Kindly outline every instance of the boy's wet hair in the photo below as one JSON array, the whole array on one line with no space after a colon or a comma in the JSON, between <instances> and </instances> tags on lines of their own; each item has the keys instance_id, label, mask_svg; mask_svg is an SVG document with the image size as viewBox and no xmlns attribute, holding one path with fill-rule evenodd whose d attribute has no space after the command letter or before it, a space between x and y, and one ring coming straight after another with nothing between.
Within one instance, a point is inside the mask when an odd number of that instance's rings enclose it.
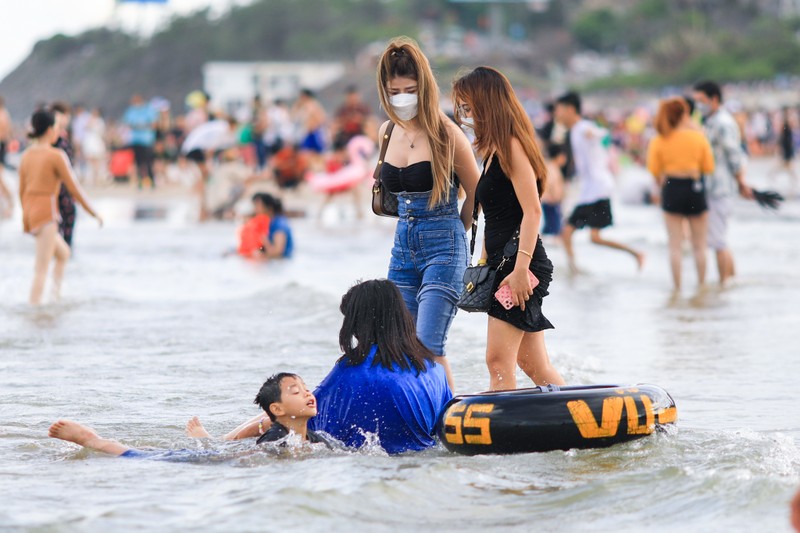
<instances>
[{"instance_id":1,"label":"boy's wet hair","mask_svg":"<svg viewBox=\"0 0 800 533\"><path fill-rule=\"evenodd\" d=\"M254 403L260 406L267 414L271 421L275 422L276 418L270 409L270 405L274 403L280 403L282 395L281 383L284 378L290 377L299 378L295 373L280 372L270 376L264 383L255 398Z\"/></svg>"}]
</instances>

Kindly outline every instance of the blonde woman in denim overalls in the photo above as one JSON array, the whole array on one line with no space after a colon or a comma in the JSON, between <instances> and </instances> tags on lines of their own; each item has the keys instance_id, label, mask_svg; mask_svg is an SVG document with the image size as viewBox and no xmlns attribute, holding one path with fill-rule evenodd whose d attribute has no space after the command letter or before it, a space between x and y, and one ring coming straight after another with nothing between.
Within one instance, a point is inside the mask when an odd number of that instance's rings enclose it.
<instances>
[{"instance_id":1,"label":"blonde woman in denim overalls","mask_svg":"<svg viewBox=\"0 0 800 533\"><path fill-rule=\"evenodd\" d=\"M445 368L451 388L454 380L445 354L445 345L448 331L457 310L456 303L463 289L463 275L468 263L466 228L471 225L474 196L479 174L470 144L465 134L444 114L439 105L440 93L428 61L414 40L400 36L389 43L379 62L377 79L378 91L382 105L395 127L389 139L386 154L381 167L381 178L386 189L397 196L399 217L389 268L388 278L396 284L416 322L418 336L427 347L440 357L439 361ZM458 205L458 187L463 188L466 198L460 212ZM380 129L380 138L383 142L388 121Z\"/></svg>"}]
</instances>

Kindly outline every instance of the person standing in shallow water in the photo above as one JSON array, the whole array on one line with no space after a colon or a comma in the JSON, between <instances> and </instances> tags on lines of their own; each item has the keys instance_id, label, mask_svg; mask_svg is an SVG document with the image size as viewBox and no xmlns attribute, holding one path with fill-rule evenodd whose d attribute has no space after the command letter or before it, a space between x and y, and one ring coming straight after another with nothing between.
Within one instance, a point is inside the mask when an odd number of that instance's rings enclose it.
<instances>
[{"instance_id":1,"label":"person standing in shallow water","mask_svg":"<svg viewBox=\"0 0 800 533\"><path fill-rule=\"evenodd\" d=\"M56 203L59 188L63 184L85 209L102 224L102 220L90 204L80 187L64 152L52 146L58 138L54 115L48 111L37 111L31 118L31 133L32 143L23 153L19 169L19 193L22 207L24 231L36 236L36 258L34 279L30 294L30 304L36 305L40 304L50 262L55 257L53 273L53 293L56 300L59 296L65 267L70 255L69 247L58 232L58 225L60 217Z\"/></svg>"},{"instance_id":2,"label":"person standing in shallow water","mask_svg":"<svg viewBox=\"0 0 800 533\"><path fill-rule=\"evenodd\" d=\"M388 142L385 159L381 165L380 174L384 187L398 198L399 214L387 277L397 285L416 323L417 333L424 344L438 356L447 373L450 386L454 385L449 363L445 356L445 346L448 332L457 310L456 303L463 289L463 275L468 262L465 228L471 225L473 200L479 172L469 142L464 133L439 108L440 93L428 60L414 41L406 37L398 37L390 42L379 60L377 79L377 87L381 103L390 120L381 126L379 136L381 143ZM458 207L459 186L465 190L466 199L460 213ZM388 140L386 133L390 122L396 124Z\"/></svg>"},{"instance_id":3,"label":"person standing in shallow water","mask_svg":"<svg viewBox=\"0 0 800 533\"><path fill-rule=\"evenodd\" d=\"M533 127L507 78L497 70L487 67L479 67L453 82L453 95L457 120L463 125L474 129L477 153L484 161L484 172L477 185L476 199L484 210L485 238L481 261L499 268L493 293L501 286L510 286L514 305L509 311L494 299L489 310L486 358L491 390L516 389L516 366L520 367L537 385L564 385L564 380L550 362L545 343L544 330L554 327L542 313L542 302L552 277L553 267L547 256L539 234L542 212L540 197L544 190L547 172L544 160L536 143ZM507 243L516 240L516 253L504 260ZM530 272L538 279L538 285L532 286Z\"/></svg>"},{"instance_id":4,"label":"person standing in shallow water","mask_svg":"<svg viewBox=\"0 0 800 533\"><path fill-rule=\"evenodd\" d=\"M155 189L155 181L153 169L153 160L154 154L153 149L156 139L156 133L158 114L149 104L145 102L141 95L136 94L131 97L130 105L125 112L122 120L130 129L130 145L134 152L138 181L138 187L141 189L146 179L150 181L151 188Z\"/></svg>"},{"instance_id":5,"label":"person standing in shallow water","mask_svg":"<svg viewBox=\"0 0 800 533\"><path fill-rule=\"evenodd\" d=\"M706 265L706 242L708 223L707 206L703 176L714 171L714 160L710 145L704 134L691 125L688 106L684 98L671 98L661 102L656 118L655 126L658 134L650 143L647 154L647 167L661 189L661 203L668 235L670 260L674 288L677 292L681 286L682 247L685 233L684 222L688 223L697 272L698 283L701 287L705 283Z\"/></svg>"},{"instance_id":6,"label":"person standing in shallow water","mask_svg":"<svg viewBox=\"0 0 800 533\"><path fill-rule=\"evenodd\" d=\"M705 81L694 85L694 96L698 110L702 113L705 130L713 152L715 163L715 170L706 177L706 189L708 209L708 221L707 244L716 254L720 285L724 285L735 273L734 258L727 241L728 221L733 208L733 199L738 189L738 194L747 199L753 199L752 189L746 184L744 177L744 153L742 149L740 130L733 116L723 106L722 92L718 84L712 81Z\"/></svg>"}]
</instances>

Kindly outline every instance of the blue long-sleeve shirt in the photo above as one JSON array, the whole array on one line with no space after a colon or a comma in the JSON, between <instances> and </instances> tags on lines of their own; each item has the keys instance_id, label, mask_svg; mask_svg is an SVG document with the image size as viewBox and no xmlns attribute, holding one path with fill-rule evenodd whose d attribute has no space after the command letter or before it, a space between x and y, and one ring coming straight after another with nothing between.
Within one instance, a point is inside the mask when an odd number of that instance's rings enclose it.
<instances>
[{"instance_id":1,"label":"blue long-sleeve shirt","mask_svg":"<svg viewBox=\"0 0 800 533\"><path fill-rule=\"evenodd\" d=\"M383 449L392 454L413 450L422 450L436 444L433 435L438 417L452 397L443 366L430 362L427 371L417 373L416 369L404 370L396 365L390 370L380 365L372 365L378 347L373 347L363 363L353 366L344 361L338 362L315 391L318 404L318 415L309 421L309 429L323 431L352 447L361 447L365 442L367 433L375 434Z\"/></svg>"}]
</instances>

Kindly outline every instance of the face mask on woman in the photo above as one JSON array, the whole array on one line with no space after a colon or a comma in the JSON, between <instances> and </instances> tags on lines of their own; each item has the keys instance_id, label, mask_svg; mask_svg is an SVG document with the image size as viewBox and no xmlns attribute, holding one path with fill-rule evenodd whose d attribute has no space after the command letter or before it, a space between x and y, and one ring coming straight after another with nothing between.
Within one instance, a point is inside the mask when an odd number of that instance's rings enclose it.
<instances>
[{"instance_id":1,"label":"face mask on woman","mask_svg":"<svg viewBox=\"0 0 800 533\"><path fill-rule=\"evenodd\" d=\"M418 98L416 94L401 93L390 97L390 103L395 114L403 121L408 121L416 117L418 112Z\"/></svg>"},{"instance_id":2,"label":"face mask on woman","mask_svg":"<svg viewBox=\"0 0 800 533\"><path fill-rule=\"evenodd\" d=\"M472 117L461 117L460 120L461 125L462 129L463 130L468 133L471 129L473 132L475 127L474 124L474 118Z\"/></svg>"}]
</instances>

